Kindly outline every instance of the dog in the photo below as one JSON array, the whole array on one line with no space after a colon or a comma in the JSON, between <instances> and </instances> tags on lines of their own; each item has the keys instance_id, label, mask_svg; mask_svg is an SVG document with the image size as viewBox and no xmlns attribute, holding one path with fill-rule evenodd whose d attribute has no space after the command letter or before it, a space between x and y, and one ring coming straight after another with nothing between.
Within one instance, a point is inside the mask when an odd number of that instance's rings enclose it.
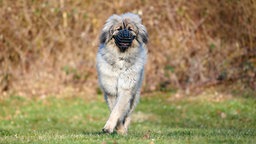
<instances>
[{"instance_id":1,"label":"dog","mask_svg":"<svg viewBox=\"0 0 256 144\"><path fill-rule=\"evenodd\" d=\"M106 133L113 133L115 129L118 134L127 134L128 127L130 123L131 118L131 114L135 108L139 100L140 96L140 91L142 83L144 72L144 65L146 64L147 54L147 50L146 45L148 41L148 35L147 31L145 27L141 22L141 18L137 15L132 13L127 13L120 15L115 14L108 18L104 26L100 35L100 43L96 59L96 65L98 76L99 84L103 92L105 100L111 112L109 117L102 131Z\"/></svg>"}]
</instances>

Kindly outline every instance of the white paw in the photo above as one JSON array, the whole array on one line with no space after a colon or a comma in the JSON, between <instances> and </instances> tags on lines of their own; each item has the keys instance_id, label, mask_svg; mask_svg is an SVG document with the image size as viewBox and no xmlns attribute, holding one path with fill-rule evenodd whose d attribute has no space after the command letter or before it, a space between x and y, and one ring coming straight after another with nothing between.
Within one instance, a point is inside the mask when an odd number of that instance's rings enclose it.
<instances>
[{"instance_id":1,"label":"white paw","mask_svg":"<svg viewBox=\"0 0 256 144\"><path fill-rule=\"evenodd\" d=\"M105 133L109 133L109 134L113 133L113 129L110 129L104 128L101 130Z\"/></svg>"},{"instance_id":2,"label":"white paw","mask_svg":"<svg viewBox=\"0 0 256 144\"><path fill-rule=\"evenodd\" d=\"M104 133L113 133L114 129L114 126L111 126L111 123L107 122L102 130Z\"/></svg>"}]
</instances>

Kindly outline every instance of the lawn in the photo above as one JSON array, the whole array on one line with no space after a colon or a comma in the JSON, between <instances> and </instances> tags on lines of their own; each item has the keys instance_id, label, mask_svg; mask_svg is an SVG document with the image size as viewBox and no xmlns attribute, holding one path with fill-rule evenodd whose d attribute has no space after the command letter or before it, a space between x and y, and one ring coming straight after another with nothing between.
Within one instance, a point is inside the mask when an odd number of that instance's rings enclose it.
<instances>
[{"instance_id":1,"label":"lawn","mask_svg":"<svg viewBox=\"0 0 256 144\"><path fill-rule=\"evenodd\" d=\"M167 143L231 143L256 143L256 99L248 97L247 98L239 97L226 98L218 99L213 96L186 97L181 99L174 98L174 94L168 93L155 93L148 96L142 96L141 100L133 115L133 121L130 127L128 135L123 136L116 134L103 134L101 130L108 116L109 112L101 95L94 99L89 101L84 98L78 97L68 97L58 98L51 96L44 98L27 98L16 96L12 96L0 100L0 143L68 143L97 143L101 144L120 143L156 144Z\"/></svg>"}]
</instances>

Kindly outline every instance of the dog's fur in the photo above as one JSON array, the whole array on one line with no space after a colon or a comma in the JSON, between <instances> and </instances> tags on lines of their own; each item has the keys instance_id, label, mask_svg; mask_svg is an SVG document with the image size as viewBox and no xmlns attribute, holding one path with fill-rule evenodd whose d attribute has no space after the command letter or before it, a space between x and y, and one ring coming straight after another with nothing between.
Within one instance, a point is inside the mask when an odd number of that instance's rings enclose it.
<instances>
[{"instance_id":1,"label":"dog's fur","mask_svg":"<svg viewBox=\"0 0 256 144\"><path fill-rule=\"evenodd\" d=\"M135 14L131 13L126 13L121 15L112 15L106 22L100 36L100 44L97 55L97 69L99 81L100 86L104 94L105 99L110 109L111 113L107 122L102 130L107 133L112 133L116 129L118 133L123 134L127 133L128 126L130 122L130 116L132 112L137 104L139 100L140 94L140 90L144 73L144 66L146 62L147 56L147 50L145 45L148 41L148 35L145 27L141 24L141 20L139 16ZM119 47L115 43L115 39L112 37L117 34L119 30L127 27L134 37L135 37L130 46L124 51L120 51Z\"/></svg>"}]
</instances>

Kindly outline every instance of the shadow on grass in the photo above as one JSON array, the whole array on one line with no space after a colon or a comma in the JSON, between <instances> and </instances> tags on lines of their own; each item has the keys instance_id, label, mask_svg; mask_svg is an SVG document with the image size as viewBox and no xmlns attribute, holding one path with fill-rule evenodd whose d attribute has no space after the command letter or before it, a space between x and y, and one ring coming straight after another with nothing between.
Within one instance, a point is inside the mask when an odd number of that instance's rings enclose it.
<instances>
[{"instance_id":1,"label":"shadow on grass","mask_svg":"<svg viewBox=\"0 0 256 144\"><path fill-rule=\"evenodd\" d=\"M82 134L87 136L96 135L105 135L105 133L104 132L96 131L93 132L83 131Z\"/></svg>"},{"instance_id":2,"label":"shadow on grass","mask_svg":"<svg viewBox=\"0 0 256 144\"><path fill-rule=\"evenodd\" d=\"M92 131L94 132L83 131L82 134L88 136L92 135L90 136L95 135L99 135L97 136L104 135L109 135L114 136L119 134L116 132L111 133L111 134L100 131Z\"/></svg>"},{"instance_id":3,"label":"shadow on grass","mask_svg":"<svg viewBox=\"0 0 256 144\"><path fill-rule=\"evenodd\" d=\"M132 131L127 133L129 134L125 135L119 134L115 131L112 133L111 134L100 131L84 131L81 133L85 136L92 136L92 137L94 136L99 137L97 136L103 137L101 136L105 137L116 138L127 137L131 137L135 138L135 137L139 138L143 137L144 133L144 132L142 133L138 132L134 132Z\"/></svg>"}]
</instances>

